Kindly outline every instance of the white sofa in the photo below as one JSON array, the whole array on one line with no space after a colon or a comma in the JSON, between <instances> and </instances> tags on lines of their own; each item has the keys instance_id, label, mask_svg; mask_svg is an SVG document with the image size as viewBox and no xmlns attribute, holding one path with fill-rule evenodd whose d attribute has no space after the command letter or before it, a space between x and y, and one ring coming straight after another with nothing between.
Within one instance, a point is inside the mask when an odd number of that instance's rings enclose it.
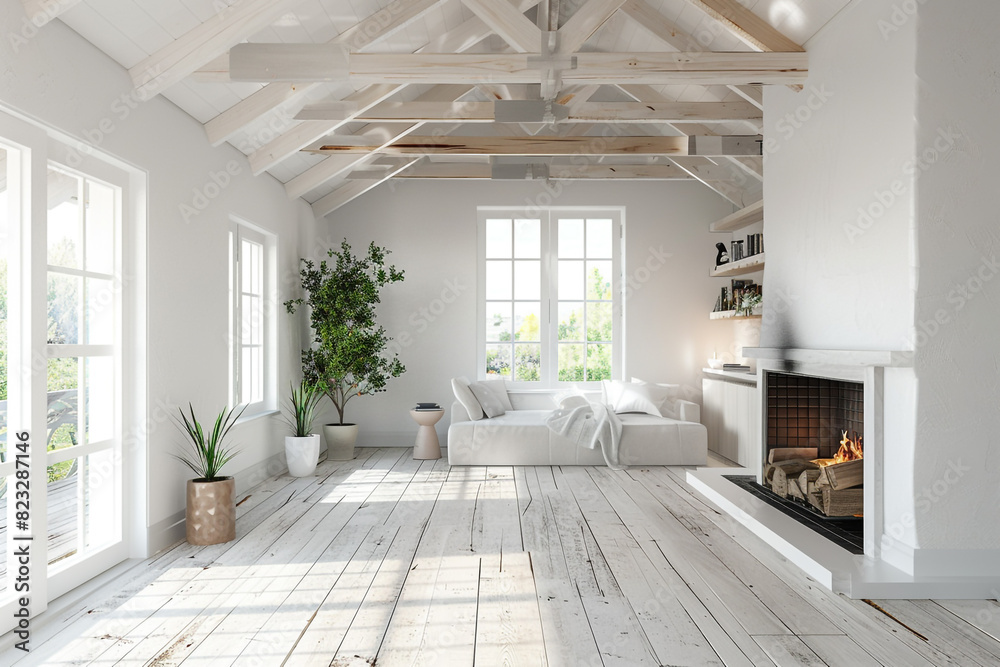
<instances>
[{"instance_id":1,"label":"white sofa","mask_svg":"<svg viewBox=\"0 0 1000 667\"><path fill-rule=\"evenodd\" d=\"M554 432L544 422L554 408L553 393L529 393L507 392L514 409L500 416L472 421L462 403L456 401L451 408L451 424L448 430L448 457L450 465L605 465L601 448L587 449ZM618 414L623 424L620 446L620 463L624 465L705 465L707 461L707 430L700 422L700 407L694 403L677 399L674 404L678 419L635 413Z\"/></svg>"}]
</instances>

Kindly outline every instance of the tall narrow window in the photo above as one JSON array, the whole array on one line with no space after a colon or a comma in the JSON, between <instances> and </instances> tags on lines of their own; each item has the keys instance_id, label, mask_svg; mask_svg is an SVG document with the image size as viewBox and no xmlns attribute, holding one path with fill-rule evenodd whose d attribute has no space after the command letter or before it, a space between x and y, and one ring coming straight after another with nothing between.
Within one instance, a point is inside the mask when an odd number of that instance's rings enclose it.
<instances>
[{"instance_id":1,"label":"tall narrow window","mask_svg":"<svg viewBox=\"0 0 1000 667\"><path fill-rule=\"evenodd\" d=\"M274 299L272 295L272 261L273 237L242 222L234 224L231 238L233 271L231 280L232 302L232 363L231 404L247 406L247 416L274 409L273 373L270 367L273 357L271 350L274 344L271 322Z\"/></svg>"},{"instance_id":2,"label":"tall narrow window","mask_svg":"<svg viewBox=\"0 0 1000 667\"><path fill-rule=\"evenodd\" d=\"M500 376L527 386L548 386L561 382L591 382L618 377L621 354L620 309L621 211L550 209L531 216L504 210L480 209L480 376Z\"/></svg>"},{"instance_id":3,"label":"tall narrow window","mask_svg":"<svg viewBox=\"0 0 1000 667\"><path fill-rule=\"evenodd\" d=\"M116 424L120 421L119 373L120 323L120 283L117 278L120 195L118 188L51 165L47 173L47 344L48 348L47 397L48 562L53 563L100 548L120 538L120 523L112 519L117 514L116 485L106 472L114 469Z\"/></svg>"}]
</instances>

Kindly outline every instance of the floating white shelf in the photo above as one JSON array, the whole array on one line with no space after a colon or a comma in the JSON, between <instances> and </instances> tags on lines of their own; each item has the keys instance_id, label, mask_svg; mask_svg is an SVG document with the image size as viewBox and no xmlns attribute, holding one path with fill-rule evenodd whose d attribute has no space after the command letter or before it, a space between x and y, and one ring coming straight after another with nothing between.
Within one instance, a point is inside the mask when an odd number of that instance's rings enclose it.
<instances>
[{"instance_id":1,"label":"floating white shelf","mask_svg":"<svg viewBox=\"0 0 1000 667\"><path fill-rule=\"evenodd\" d=\"M735 212L711 224L710 229L711 232L729 232L743 228L756 223L761 222L764 218L763 199Z\"/></svg>"},{"instance_id":2,"label":"floating white shelf","mask_svg":"<svg viewBox=\"0 0 1000 667\"><path fill-rule=\"evenodd\" d=\"M711 277L725 277L743 275L757 272L763 270L765 257L765 253L761 253L725 264L712 270Z\"/></svg>"},{"instance_id":3,"label":"floating white shelf","mask_svg":"<svg viewBox=\"0 0 1000 667\"><path fill-rule=\"evenodd\" d=\"M744 315L738 314L740 311L732 310L727 311L718 311L710 313L710 320L733 319L761 319L762 315L760 314Z\"/></svg>"}]
</instances>

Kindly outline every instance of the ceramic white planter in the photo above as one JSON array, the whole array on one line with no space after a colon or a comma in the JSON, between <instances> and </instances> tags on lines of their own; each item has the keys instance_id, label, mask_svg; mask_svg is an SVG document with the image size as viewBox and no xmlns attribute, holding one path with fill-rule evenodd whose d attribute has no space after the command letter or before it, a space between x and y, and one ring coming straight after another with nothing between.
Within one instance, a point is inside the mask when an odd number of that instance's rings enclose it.
<instances>
[{"instance_id":1,"label":"ceramic white planter","mask_svg":"<svg viewBox=\"0 0 1000 667\"><path fill-rule=\"evenodd\" d=\"M325 424L323 430L327 445L328 459L333 460L349 460L354 458L354 451L359 429L358 424Z\"/></svg>"},{"instance_id":2,"label":"ceramic white planter","mask_svg":"<svg viewBox=\"0 0 1000 667\"><path fill-rule=\"evenodd\" d=\"M320 451L320 434L313 434L303 437L285 436L285 448L286 458L289 474L296 477L304 477L312 475L316 468Z\"/></svg>"}]
</instances>

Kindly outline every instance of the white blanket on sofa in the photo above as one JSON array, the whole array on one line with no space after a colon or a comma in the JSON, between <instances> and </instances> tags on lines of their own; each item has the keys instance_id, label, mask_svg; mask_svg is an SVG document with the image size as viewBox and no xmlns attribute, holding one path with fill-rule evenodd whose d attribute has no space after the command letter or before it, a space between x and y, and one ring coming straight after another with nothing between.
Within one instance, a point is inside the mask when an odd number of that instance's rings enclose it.
<instances>
[{"instance_id":1,"label":"white blanket on sofa","mask_svg":"<svg viewBox=\"0 0 1000 667\"><path fill-rule=\"evenodd\" d=\"M585 397L578 395L571 395L560 399L558 408L547 417L546 424L551 430L583 447L593 449L600 445L606 464L613 469L624 469L619 463L619 450L622 428L622 422L610 408L602 403L588 401Z\"/></svg>"}]
</instances>

